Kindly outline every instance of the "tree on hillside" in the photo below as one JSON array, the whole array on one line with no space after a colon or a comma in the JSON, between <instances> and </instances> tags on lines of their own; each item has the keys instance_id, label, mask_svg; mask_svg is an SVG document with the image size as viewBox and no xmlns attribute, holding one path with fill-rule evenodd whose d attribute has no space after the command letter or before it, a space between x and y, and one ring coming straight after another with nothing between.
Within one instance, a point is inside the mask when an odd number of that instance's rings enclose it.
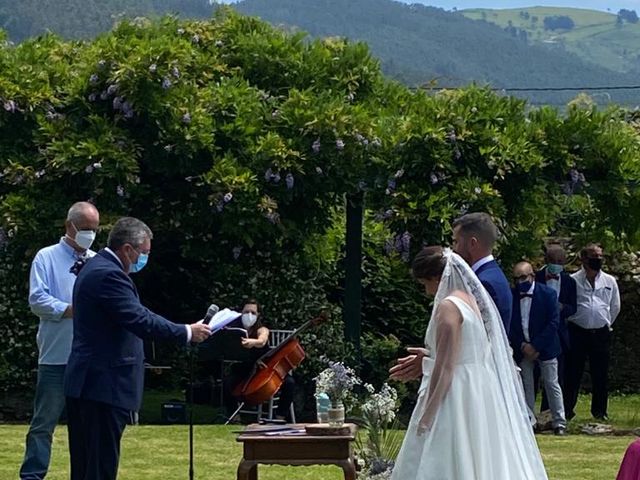
<instances>
[{"instance_id":1,"label":"tree on hillside","mask_svg":"<svg viewBox=\"0 0 640 480\"><path fill-rule=\"evenodd\" d=\"M626 21L629 23L635 24L639 22L639 18L635 10L621 9L618 13L617 17L617 21Z\"/></svg>"},{"instance_id":2,"label":"tree on hillside","mask_svg":"<svg viewBox=\"0 0 640 480\"><path fill-rule=\"evenodd\" d=\"M553 16L545 17L543 21L544 29L547 30L570 30L574 28L575 24L572 18L568 16Z\"/></svg>"}]
</instances>

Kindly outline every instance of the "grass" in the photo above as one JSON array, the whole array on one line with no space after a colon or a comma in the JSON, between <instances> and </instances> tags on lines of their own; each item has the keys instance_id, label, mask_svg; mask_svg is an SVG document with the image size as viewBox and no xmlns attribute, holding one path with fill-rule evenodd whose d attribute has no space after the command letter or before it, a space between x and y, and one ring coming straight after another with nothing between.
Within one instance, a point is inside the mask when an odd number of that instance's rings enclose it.
<instances>
[{"instance_id":1,"label":"grass","mask_svg":"<svg viewBox=\"0 0 640 480\"><path fill-rule=\"evenodd\" d=\"M153 426L148 424L126 428L123 440L119 479L161 480L177 478L188 478L188 427L184 425ZM615 477L626 447L634 440L634 436L593 437L575 434L563 437L544 434L537 437L550 480L598 480ZM235 440L237 427L214 425L197 425L194 430L195 456L195 479L226 480L235 478L237 465L242 455L241 446ZM0 478L16 478L23 453L27 425L0 425ZM264 480L277 480L293 478L304 480L337 480L342 478L339 468L330 466L298 467L260 466L260 478ZM611 422L619 428L632 428L640 425L640 395L612 397L610 405ZM52 480L65 480L69 477L68 458L68 446L65 425L56 428L51 469L47 479ZM589 398L581 397L578 407L576 419L570 423L574 426L591 420L588 414Z\"/></svg>"},{"instance_id":2,"label":"grass","mask_svg":"<svg viewBox=\"0 0 640 480\"><path fill-rule=\"evenodd\" d=\"M631 66L637 63L637 56L640 52L640 23L634 24L625 23L621 28L615 25L616 15L611 13L574 8L544 7L532 7L530 8L502 9L466 9L459 12L470 19L485 20L504 28L510 24L517 28L526 30L530 41L561 43L569 50L589 62L617 71L628 71ZM568 16L574 21L575 27L568 31L548 31L544 29L543 20L549 16ZM530 18L522 18L520 12L528 12ZM537 23L532 22L532 17L538 17Z\"/></svg>"}]
</instances>

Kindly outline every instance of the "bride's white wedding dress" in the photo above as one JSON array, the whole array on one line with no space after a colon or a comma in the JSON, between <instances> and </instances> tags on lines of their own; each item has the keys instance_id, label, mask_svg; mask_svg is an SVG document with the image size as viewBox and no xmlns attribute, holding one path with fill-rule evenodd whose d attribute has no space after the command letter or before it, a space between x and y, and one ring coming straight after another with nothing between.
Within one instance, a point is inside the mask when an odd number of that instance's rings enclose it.
<instances>
[{"instance_id":1,"label":"bride's white wedding dress","mask_svg":"<svg viewBox=\"0 0 640 480\"><path fill-rule=\"evenodd\" d=\"M462 322L455 346L438 351L436 347L445 345L436 343L438 323L433 317L426 331L425 342L431 356L423 358L423 376L416 405L392 475L392 480L543 480L547 478L531 427L520 385L513 381L515 370L497 372L497 367L508 370L515 366L510 360L505 364L503 358L496 359L496 353L504 357L503 343L494 352L491 344L503 342L504 330L491 332L491 328L502 326L483 318L486 312L495 308L492 302L488 305L485 298L480 298L478 304L471 305L460 297L449 294L461 286L459 281L470 272L465 272L453 284L442 288L447 295L436 296L435 310L442 301L451 301L461 313ZM418 425L428 403L431 381L450 383L449 388L439 402L431 428L422 434L418 434ZM455 357L447 359L454 368L439 378L432 378L432 370L438 355L451 355L453 347ZM466 292L477 299L479 295L476 285L466 285Z\"/></svg>"}]
</instances>

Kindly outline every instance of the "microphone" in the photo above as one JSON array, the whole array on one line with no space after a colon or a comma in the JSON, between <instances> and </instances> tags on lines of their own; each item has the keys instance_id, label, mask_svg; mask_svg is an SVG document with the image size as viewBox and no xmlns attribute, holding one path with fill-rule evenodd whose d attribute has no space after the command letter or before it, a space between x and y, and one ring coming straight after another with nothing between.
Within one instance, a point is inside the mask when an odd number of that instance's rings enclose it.
<instances>
[{"instance_id":1,"label":"microphone","mask_svg":"<svg viewBox=\"0 0 640 480\"><path fill-rule=\"evenodd\" d=\"M220 308L215 304L211 304L208 308L205 316L203 320L203 323L208 325L211 320L215 314L216 315L219 312Z\"/></svg>"}]
</instances>

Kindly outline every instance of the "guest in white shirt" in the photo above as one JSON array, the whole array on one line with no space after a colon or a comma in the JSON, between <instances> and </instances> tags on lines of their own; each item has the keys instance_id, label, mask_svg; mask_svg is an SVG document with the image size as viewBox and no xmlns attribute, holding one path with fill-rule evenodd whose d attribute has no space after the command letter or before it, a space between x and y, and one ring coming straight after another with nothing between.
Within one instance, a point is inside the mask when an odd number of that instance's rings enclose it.
<instances>
[{"instance_id":1,"label":"guest in white shirt","mask_svg":"<svg viewBox=\"0 0 640 480\"><path fill-rule=\"evenodd\" d=\"M608 373L612 325L619 313L621 304L618 286L614 277L602 271L603 251L599 245L592 243L584 247L580 253L583 268L571 276L576 280L577 294L577 312L569 319L570 350L568 356L565 382L566 386L567 419L575 416L574 410L578 395L586 359L589 359L591 378L593 387L591 407L593 418L608 421L607 411L608 397Z\"/></svg>"}]
</instances>

